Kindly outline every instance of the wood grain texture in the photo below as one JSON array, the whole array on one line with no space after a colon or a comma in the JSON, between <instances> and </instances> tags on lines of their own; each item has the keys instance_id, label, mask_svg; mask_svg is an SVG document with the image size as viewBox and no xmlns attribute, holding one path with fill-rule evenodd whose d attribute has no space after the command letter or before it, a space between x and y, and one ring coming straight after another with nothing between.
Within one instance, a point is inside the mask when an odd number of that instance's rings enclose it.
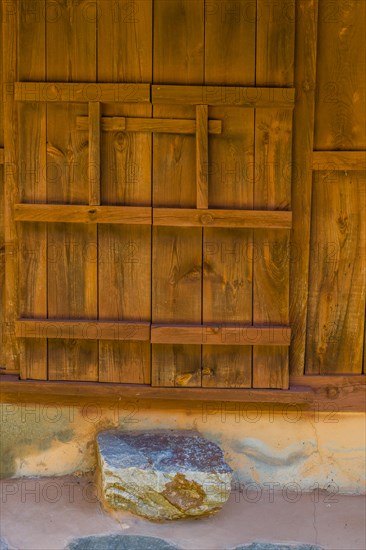
<instances>
[{"instance_id":1,"label":"wood grain texture","mask_svg":"<svg viewBox=\"0 0 366 550\"><path fill-rule=\"evenodd\" d=\"M106 340L149 341L150 335L150 323L117 322L89 321L62 321L55 319L21 319L16 322L16 335L21 338L41 340L45 338L75 339L90 340L102 339Z\"/></svg>"},{"instance_id":2,"label":"wood grain texture","mask_svg":"<svg viewBox=\"0 0 366 550\"><path fill-rule=\"evenodd\" d=\"M295 86L299 91L294 113L293 142L292 206L293 214L293 226L291 234L291 244L292 256L290 266L290 322L292 329L292 343L290 349L290 373L298 375L304 374L305 368L306 325L307 319L308 293L308 282L310 247L312 176L313 145L317 42L318 0L301 0L297 4L296 33Z\"/></svg>"},{"instance_id":3,"label":"wood grain texture","mask_svg":"<svg viewBox=\"0 0 366 550\"><path fill-rule=\"evenodd\" d=\"M100 205L100 160L101 116L101 104L98 102L89 102L89 156L88 171L87 171L89 183L89 205Z\"/></svg>"},{"instance_id":4,"label":"wood grain texture","mask_svg":"<svg viewBox=\"0 0 366 550\"><path fill-rule=\"evenodd\" d=\"M19 104L19 175L20 197L21 201L27 203L46 202L46 106L42 104ZM21 253L19 257L19 314L23 317L47 317L47 228L39 223L32 223L19 229L21 244ZM25 80L45 80L45 20L43 16L27 18L25 14L28 6L26 1L22 0L18 5L19 10L18 65L18 78ZM24 353L20 362L20 370L22 378L47 379L47 341L24 341ZM39 9L44 7L44 2L38 4Z\"/></svg>"},{"instance_id":5,"label":"wood grain texture","mask_svg":"<svg viewBox=\"0 0 366 550\"><path fill-rule=\"evenodd\" d=\"M366 260L364 252L366 248L366 230L365 217L360 206L366 202L366 173L353 171L347 175L342 172L315 172L313 186L311 252L309 283L309 307L307 329L306 372L310 374L362 373L366 272Z\"/></svg>"},{"instance_id":6,"label":"wood grain texture","mask_svg":"<svg viewBox=\"0 0 366 550\"><path fill-rule=\"evenodd\" d=\"M97 83L87 76L87 69L91 59L85 57L81 60L85 63L81 70L83 70L85 75L85 81L74 82L58 81L38 82L15 82L15 89L14 93L16 101L27 102L40 102L53 103L64 102L68 103L72 102L83 103L95 102L112 103L116 102L125 103L150 103L150 85L132 82L115 84L108 83ZM58 2L58 16L53 19L49 17L46 18L50 24L55 24L63 19L66 13L71 30L78 18L70 19L74 16L71 10L79 5L77 3L73 6L69 3L65 3L64 0L46 0L48 13L52 11L52 3ZM95 23L95 19L90 17L84 17L85 13L85 0L81 0L80 10L83 9L82 3L84 2L83 20L86 26L90 27ZM84 44L82 45L90 47L92 44ZM61 56L63 52L60 50L59 55ZM103 11L107 10L105 5ZM75 41L73 45L75 47Z\"/></svg>"},{"instance_id":7,"label":"wood grain texture","mask_svg":"<svg viewBox=\"0 0 366 550\"><path fill-rule=\"evenodd\" d=\"M56 223L48 226L48 317L63 319L97 319L97 263L89 249L97 244L97 230L95 225L79 225ZM47 105L47 161L48 167L47 198L49 203L68 204L88 204L89 197L88 170L88 132L76 132L76 116L88 114L88 103L72 104L64 101ZM85 17L85 0L73 4L66 0L57 0L58 18L46 19L46 58L47 80L51 82L68 82L66 89L71 90L73 82L92 82L96 80L96 19ZM96 341L50 339L48 345L48 364L49 380L98 380L98 346ZM55 3L46 0L46 7L51 11ZM65 89L61 84L57 84L59 89Z\"/></svg>"},{"instance_id":8,"label":"wood grain texture","mask_svg":"<svg viewBox=\"0 0 366 550\"><path fill-rule=\"evenodd\" d=\"M366 17L366 3L358 0L340 0L336 2L325 1L319 2L317 90L314 144L316 150L344 150L349 151L366 149L366 126L364 122L366 103L366 59L365 55L366 39L364 24Z\"/></svg>"},{"instance_id":9,"label":"wood grain texture","mask_svg":"<svg viewBox=\"0 0 366 550\"><path fill-rule=\"evenodd\" d=\"M194 326L174 325L166 326L153 324L151 327L151 342L156 343L197 344L203 344L219 346L223 345L228 346L267 345L272 346L285 345L289 345L291 332L289 327L255 327L231 323L231 324L223 323L219 325L208 325Z\"/></svg>"},{"instance_id":10,"label":"wood grain texture","mask_svg":"<svg viewBox=\"0 0 366 550\"><path fill-rule=\"evenodd\" d=\"M366 170L366 151L313 151L312 166L313 170L320 170L324 171L337 170Z\"/></svg>"},{"instance_id":11,"label":"wood grain texture","mask_svg":"<svg viewBox=\"0 0 366 550\"><path fill-rule=\"evenodd\" d=\"M204 220L203 252L204 260L203 285L203 323L252 324L252 240L251 221L261 223L259 213L253 214L254 136L254 110L238 107L237 102L257 96L259 101L268 93L244 87L255 85L255 7L251 19L245 16L248 4L241 0L234 4L226 0L214 5L206 4L205 52L205 84L212 85L205 90L208 96L214 95L215 85L225 85L221 90L224 105L210 107L210 115L223 119L223 134L209 138L209 207L226 210L209 210ZM213 345L207 340L202 352L202 385L206 387L250 387L252 379L252 350L249 341L239 346L234 337L231 348L225 345ZM231 99L235 101L229 106L225 103ZM208 216L212 216L213 223L209 223Z\"/></svg>"},{"instance_id":12,"label":"wood grain texture","mask_svg":"<svg viewBox=\"0 0 366 550\"><path fill-rule=\"evenodd\" d=\"M99 319L112 321L149 322L151 315L151 226L135 226L131 217L129 223L122 226L113 223L100 226L98 230ZM126 133L129 122L144 120L148 126L152 111L150 104L117 104L112 100L103 106L103 114L106 118L123 117L126 122L125 127L106 128L102 135L102 183L101 196L103 205L124 207L149 211L147 223L151 225L151 132L146 128ZM149 87L152 77L152 0L104 2L98 0L98 9L102 15L98 23L98 77L99 81L129 82L138 87ZM149 342L115 342L104 340L99 342L99 382L149 384L151 379L151 355Z\"/></svg>"},{"instance_id":13,"label":"wood grain texture","mask_svg":"<svg viewBox=\"0 0 366 550\"><path fill-rule=\"evenodd\" d=\"M196 134L196 120L152 118L133 117L102 117L101 122L101 127L102 131L114 131L137 132L152 132L180 134ZM222 120L208 120L208 133L215 134L220 134L222 131ZM80 131L88 127L88 117L77 117L77 127ZM1 148L0 150L0 162L1 160Z\"/></svg>"},{"instance_id":14,"label":"wood grain texture","mask_svg":"<svg viewBox=\"0 0 366 550\"><path fill-rule=\"evenodd\" d=\"M276 109L257 109L255 127L255 160L256 174L254 190L254 208L263 208L279 210L289 210L291 206L292 112ZM289 232L276 232L274 239L269 231L261 230L254 233L254 243L259 256L254 259L253 272L254 281L253 292L253 324L289 324ZM295 2L288 2L284 11L283 3L269 3L264 0L258 0L257 8L261 14L257 19L256 48L256 86L293 86L294 64ZM289 379L288 348L278 348L275 353L264 346L253 349L253 387L274 387L287 388Z\"/></svg>"},{"instance_id":15,"label":"wood grain texture","mask_svg":"<svg viewBox=\"0 0 366 550\"><path fill-rule=\"evenodd\" d=\"M284 88L229 86L191 86L192 81L183 86L179 85L152 85L151 90L151 100L154 105L162 104L181 105L200 105L198 104L227 106L230 105L251 108L259 107L266 108L286 108L293 109L295 100L295 90L292 88Z\"/></svg>"},{"instance_id":16,"label":"wood grain texture","mask_svg":"<svg viewBox=\"0 0 366 550\"><path fill-rule=\"evenodd\" d=\"M4 172L2 164L4 163L4 151L3 147L4 141L4 129L3 122L4 116L3 71L3 55L0 53L0 137L0 288L4 289L5 283L5 250L4 227ZM3 289L0 293L0 364L2 368L5 368L5 360L3 356L3 342L4 320L4 294ZM0 44L3 44L3 6L1 3L0 8Z\"/></svg>"},{"instance_id":17,"label":"wood grain texture","mask_svg":"<svg viewBox=\"0 0 366 550\"><path fill-rule=\"evenodd\" d=\"M208 129L208 105L198 105L196 108L196 164L197 208L202 209L208 209Z\"/></svg>"},{"instance_id":18,"label":"wood grain texture","mask_svg":"<svg viewBox=\"0 0 366 550\"><path fill-rule=\"evenodd\" d=\"M61 222L70 224L74 223L89 224L136 224L143 225L150 224L152 219L151 207L115 206L99 206L71 205L35 204L16 204L14 207L14 217L16 221L32 222L36 221L48 223Z\"/></svg>"},{"instance_id":19,"label":"wood grain texture","mask_svg":"<svg viewBox=\"0 0 366 550\"><path fill-rule=\"evenodd\" d=\"M202 236L202 229L196 228L153 227L153 246L152 279L153 283L152 322L156 323L169 322L201 322ZM204 74L204 0L171 2L156 0L154 4L154 82L166 84L203 84ZM196 204L195 136L173 136L158 134L153 137L153 207L195 208ZM152 385L157 386L201 386L201 346L154 344L152 348ZM154 105L154 117L195 119L195 107L187 105L170 106L170 102L163 101L166 105Z\"/></svg>"},{"instance_id":20,"label":"wood grain texture","mask_svg":"<svg viewBox=\"0 0 366 550\"><path fill-rule=\"evenodd\" d=\"M339 412L366 412L365 376L350 375L346 376L303 376L295 377L288 390L221 389L209 388L155 388L147 385L101 384L96 383L20 381L17 376L6 375L0 377L1 398L4 403L19 403L19 398L25 403L39 403L44 404L75 405L76 398L78 405L90 404L111 407L111 398L116 405L125 399L134 399L150 401L152 406L172 412L178 409L202 415L202 410L208 415L220 415L223 403L230 402L235 404L260 403L263 410L283 412L285 407L289 406L289 411L293 410L294 403L302 410L308 410L316 414L322 411L329 413L329 419ZM314 388L310 385L315 381Z\"/></svg>"},{"instance_id":21,"label":"wood grain texture","mask_svg":"<svg viewBox=\"0 0 366 550\"><path fill-rule=\"evenodd\" d=\"M13 217L13 204L19 202L19 188L18 157L19 153L18 136L18 109L13 96L13 85L17 72L17 0L12 0L6 4L7 11L3 15L3 81L8 84L3 89L3 115L5 160L4 181L3 201L4 207L4 231L3 235L5 247L5 270L4 277L5 281L3 298L4 302L4 314L2 319L3 327L3 344L2 349L3 361L7 369L19 372L19 361L24 351L21 342L15 338L15 321L18 316L19 304L19 276L18 269L19 247L19 233Z\"/></svg>"},{"instance_id":22,"label":"wood grain texture","mask_svg":"<svg viewBox=\"0 0 366 550\"><path fill-rule=\"evenodd\" d=\"M246 210L232 210L208 209L203 212L199 210L183 208L154 208L153 213L153 224L157 226L201 227L246 228L267 228L276 229L291 228L292 220L292 213L283 211L274 211L258 210L254 211Z\"/></svg>"}]
</instances>

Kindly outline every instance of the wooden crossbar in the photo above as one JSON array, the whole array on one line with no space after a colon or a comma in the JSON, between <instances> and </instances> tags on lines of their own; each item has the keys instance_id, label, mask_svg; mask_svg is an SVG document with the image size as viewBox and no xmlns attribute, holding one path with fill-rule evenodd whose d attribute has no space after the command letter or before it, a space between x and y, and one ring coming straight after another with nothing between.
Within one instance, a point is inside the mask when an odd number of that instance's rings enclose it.
<instances>
[{"instance_id":1,"label":"wooden crossbar","mask_svg":"<svg viewBox=\"0 0 366 550\"><path fill-rule=\"evenodd\" d=\"M182 134L196 134L196 120L181 119L148 118L116 117L101 117L101 131L108 131L143 132L165 133ZM208 120L208 134L218 134L222 133L222 120ZM88 130L88 117L84 116L77 116L77 130Z\"/></svg>"},{"instance_id":2,"label":"wooden crossbar","mask_svg":"<svg viewBox=\"0 0 366 550\"><path fill-rule=\"evenodd\" d=\"M153 208L153 225L162 226L193 227L226 227L257 228L290 229L292 225L292 213L289 211L269 211L265 210L261 211L247 210L226 210L210 209L204 210L172 208Z\"/></svg>"},{"instance_id":3,"label":"wooden crossbar","mask_svg":"<svg viewBox=\"0 0 366 550\"><path fill-rule=\"evenodd\" d=\"M102 206L68 205L38 204L16 204L14 208L14 217L15 221L30 222L46 222L51 223L55 222L70 223L88 223L131 224L141 224L150 225L152 222L152 209L148 207L120 206Z\"/></svg>"},{"instance_id":4,"label":"wooden crossbar","mask_svg":"<svg viewBox=\"0 0 366 550\"><path fill-rule=\"evenodd\" d=\"M340 170L366 170L366 151L314 151L313 153L312 166L313 170L333 171Z\"/></svg>"},{"instance_id":5,"label":"wooden crossbar","mask_svg":"<svg viewBox=\"0 0 366 550\"><path fill-rule=\"evenodd\" d=\"M152 85L152 104L168 104L172 105L181 104L200 105L214 105L241 106L251 108L257 107L294 108L295 100L295 88L284 88L242 87L238 86L234 87L224 86L191 86L169 85L158 85Z\"/></svg>"},{"instance_id":6,"label":"wooden crossbar","mask_svg":"<svg viewBox=\"0 0 366 550\"><path fill-rule=\"evenodd\" d=\"M62 339L111 340L150 341L150 322L109 322L93 320L80 320L38 319L18 319L15 324L17 337L26 338L34 338L39 339L43 338Z\"/></svg>"},{"instance_id":7,"label":"wooden crossbar","mask_svg":"<svg viewBox=\"0 0 366 550\"><path fill-rule=\"evenodd\" d=\"M153 324L151 327L151 342L163 344L186 344L239 345L259 345L290 346L291 332L290 327L286 326L270 326L262 327L243 325L230 326L228 325L210 325L188 326L179 325L173 326Z\"/></svg>"},{"instance_id":8,"label":"wooden crossbar","mask_svg":"<svg viewBox=\"0 0 366 550\"><path fill-rule=\"evenodd\" d=\"M16 101L31 102L96 102L113 103L117 102L130 103L150 103L150 84L126 83L119 84L109 83L88 83L44 82L15 82L14 97Z\"/></svg>"}]
</instances>

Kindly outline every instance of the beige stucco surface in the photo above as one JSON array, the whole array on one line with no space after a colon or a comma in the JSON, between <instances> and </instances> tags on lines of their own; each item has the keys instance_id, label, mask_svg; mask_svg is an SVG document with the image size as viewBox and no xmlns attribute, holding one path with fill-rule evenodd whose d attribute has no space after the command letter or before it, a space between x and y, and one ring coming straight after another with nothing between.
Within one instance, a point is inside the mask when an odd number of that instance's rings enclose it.
<instances>
[{"instance_id":1,"label":"beige stucco surface","mask_svg":"<svg viewBox=\"0 0 366 550\"><path fill-rule=\"evenodd\" d=\"M366 416L361 413L339 413L329 408L329 412L303 411L297 406L285 406L275 409L259 404L207 403L174 408L170 407L157 408L156 403L146 401L120 400L108 406L91 403L83 405L73 404L61 405L57 403L5 403L1 405L1 469L3 477L40 476L58 476L91 472L96 467L96 433L109 427L119 427L126 430L166 428L197 430L209 439L219 444L224 451L226 460L234 471L236 490L283 489L291 491L326 490L330 493L365 494L365 462Z\"/></svg>"}]
</instances>

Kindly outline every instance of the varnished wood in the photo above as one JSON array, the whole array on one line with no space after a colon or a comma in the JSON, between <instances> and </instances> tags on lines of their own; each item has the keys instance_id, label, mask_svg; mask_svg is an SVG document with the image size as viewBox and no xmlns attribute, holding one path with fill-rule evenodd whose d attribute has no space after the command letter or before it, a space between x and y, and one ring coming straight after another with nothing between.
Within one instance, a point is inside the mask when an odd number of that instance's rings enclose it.
<instances>
[{"instance_id":1,"label":"varnished wood","mask_svg":"<svg viewBox=\"0 0 366 550\"><path fill-rule=\"evenodd\" d=\"M4 148L0 148L0 164L3 164L4 162Z\"/></svg>"},{"instance_id":2,"label":"varnished wood","mask_svg":"<svg viewBox=\"0 0 366 550\"><path fill-rule=\"evenodd\" d=\"M208 167L209 169L208 160L208 105L196 105L196 174L197 196L197 209L208 209Z\"/></svg>"},{"instance_id":3,"label":"varnished wood","mask_svg":"<svg viewBox=\"0 0 366 550\"><path fill-rule=\"evenodd\" d=\"M151 207L117 206L97 206L75 205L35 204L16 204L14 208L14 217L15 221L31 222L35 221L49 223L68 223L97 224L101 223L114 224L151 224Z\"/></svg>"},{"instance_id":4,"label":"varnished wood","mask_svg":"<svg viewBox=\"0 0 366 550\"><path fill-rule=\"evenodd\" d=\"M254 345L281 346L290 344L291 327L278 327L274 326L260 327L256 327L241 325L230 325L224 323L220 325L182 326L151 325L151 341L154 343L166 344L170 343L179 344L198 344L239 346Z\"/></svg>"},{"instance_id":5,"label":"varnished wood","mask_svg":"<svg viewBox=\"0 0 366 550\"><path fill-rule=\"evenodd\" d=\"M349 170L366 170L366 151L313 151L312 166L313 170L333 171L342 170L348 171Z\"/></svg>"},{"instance_id":6,"label":"varnished wood","mask_svg":"<svg viewBox=\"0 0 366 550\"><path fill-rule=\"evenodd\" d=\"M102 131L144 132L181 134L196 134L196 120L177 119L126 117L102 117L101 122L101 127ZM208 134L221 134L222 130L222 120L208 120ZM77 127L79 130L86 129L88 125L88 117L77 117Z\"/></svg>"},{"instance_id":7,"label":"varnished wood","mask_svg":"<svg viewBox=\"0 0 366 550\"><path fill-rule=\"evenodd\" d=\"M97 83L93 80L90 82L54 82L50 81L46 82L15 82L14 95L15 101L32 102L43 102L52 103L65 102L70 103L74 102L81 103L97 102L108 103L139 103L150 102L150 85L138 83ZM85 19L86 24L92 22ZM64 12L59 19L63 18ZM55 23L58 21L51 21L50 22Z\"/></svg>"},{"instance_id":8,"label":"varnished wood","mask_svg":"<svg viewBox=\"0 0 366 550\"><path fill-rule=\"evenodd\" d=\"M150 323L137 322L110 322L90 320L78 321L79 320L63 321L56 319L21 319L16 322L16 336L22 338L41 339L48 338L94 340L115 340L138 341L148 341L150 338Z\"/></svg>"},{"instance_id":9,"label":"varnished wood","mask_svg":"<svg viewBox=\"0 0 366 550\"><path fill-rule=\"evenodd\" d=\"M89 161L88 169L89 191L89 205L100 205L100 138L101 126L101 104L98 102L90 102L89 105Z\"/></svg>"},{"instance_id":10,"label":"varnished wood","mask_svg":"<svg viewBox=\"0 0 366 550\"><path fill-rule=\"evenodd\" d=\"M293 109L295 100L295 90L292 88L286 88L227 86L191 86L169 85L156 84L152 86L152 104L193 105L225 105L240 106L250 108L260 107L267 108L286 108Z\"/></svg>"},{"instance_id":11,"label":"varnished wood","mask_svg":"<svg viewBox=\"0 0 366 550\"><path fill-rule=\"evenodd\" d=\"M252 210L236 210L208 209L203 212L195 209L177 208L154 208L153 213L153 224L157 226L201 227L229 227L254 228L290 229L292 222L292 214L290 211Z\"/></svg>"},{"instance_id":12,"label":"varnished wood","mask_svg":"<svg viewBox=\"0 0 366 550\"><path fill-rule=\"evenodd\" d=\"M290 347L290 374L302 375L305 369L306 326L307 320L308 292L308 281L310 250L312 179L312 172L316 70L318 9L318 0L300 0L297 4L295 62L295 87L299 91L294 112L293 145L292 201L293 219L293 226L291 236L292 259L290 265L290 324L292 328L292 343Z\"/></svg>"}]
</instances>

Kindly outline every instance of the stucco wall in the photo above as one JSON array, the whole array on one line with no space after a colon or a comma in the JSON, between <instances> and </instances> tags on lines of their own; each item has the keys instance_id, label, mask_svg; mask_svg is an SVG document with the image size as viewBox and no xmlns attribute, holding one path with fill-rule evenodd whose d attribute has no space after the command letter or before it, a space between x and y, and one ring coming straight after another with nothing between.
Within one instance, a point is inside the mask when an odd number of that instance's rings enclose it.
<instances>
[{"instance_id":1,"label":"stucco wall","mask_svg":"<svg viewBox=\"0 0 366 550\"><path fill-rule=\"evenodd\" d=\"M95 436L98 431L115 426L128 430L135 429L141 430L158 428L195 429L223 448L227 461L234 470L238 490L256 490L260 487L306 491L314 489L327 490L329 494L346 493L360 494L365 492L365 415L361 413L348 413L305 411L296 406L284 406L276 409L260 404L206 403L173 408L169 406L158 408L156 402L120 401L107 406L93 403L60 405L55 403L10 403L1 405L1 471L3 477L36 476L49 476L91 472L96 467Z\"/></svg>"}]
</instances>

